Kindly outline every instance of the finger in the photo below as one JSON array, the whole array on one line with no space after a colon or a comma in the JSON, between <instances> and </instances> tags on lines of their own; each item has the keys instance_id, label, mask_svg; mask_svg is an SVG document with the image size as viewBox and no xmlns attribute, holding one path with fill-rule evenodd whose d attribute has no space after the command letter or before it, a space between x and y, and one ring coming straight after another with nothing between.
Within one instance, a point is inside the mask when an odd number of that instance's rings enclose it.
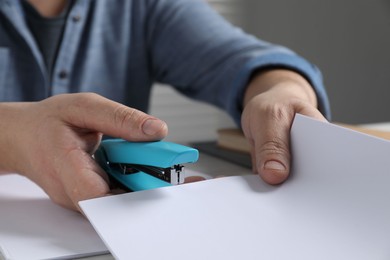
<instances>
[{"instance_id":1,"label":"finger","mask_svg":"<svg viewBox=\"0 0 390 260\"><path fill-rule=\"evenodd\" d=\"M43 188L53 202L63 207L75 210L77 210L74 206L73 202L70 199L63 188L63 187L62 183L59 183L57 179L50 178L50 176L44 176L46 177L40 180L36 180L32 178L33 181Z\"/></svg>"},{"instance_id":2,"label":"finger","mask_svg":"<svg viewBox=\"0 0 390 260\"><path fill-rule=\"evenodd\" d=\"M93 198L106 196L110 194L109 184L107 183L106 176L104 172L87 153L81 150L76 149L69 152L63 160L66 164L64 163L61 168L60 177L67 195L72 203L69 207L80 211L78 204L79 201Z\"/></svg>"},{"instance_id":3,"label":"finger","mask_svg":"<svg viewBox=\"0 0 390 260\"><path fill-rule=\"evenodd\" d=\"M101 132L97 132L92 130L77 128L74 132L78 135L77 138L81 138L82 141L76 141L75 145L79 146L82 150L86 151L87 153L91 155L95 153L99 146L101 142L103 135Z\"/></svg>"},{"instance_id":4,"label":"finger","mask_svg":"<svg viewBox=\"0 0 390 260\"><path fill-rule=\"evenodd\" d=\"M117 195L126 193L129 192L125 190L120 188L114 188L116 189L111 189L109 194L107 195Z\"/></svg>"},{"instance_id":5,"label":"finger","mask_svg":"<svg viewBox=\"0 0 390 260\"><path fill-rule=\"evenodd\" d=\"M66 106L64 117L67 122L81 128L92 129L114 137L119 137L131 141L141 141L158 140L164 138L167 134L167 126L165 122L133 108L128 107L95 94L89 93L84 93L82 94L73 95L70 104Z\"/></svg>"},{"instance_id":6,"label":"finger","mask_svg":"<svg viewBox=\"0 0 390 260\"><path fill-rule=\"evenodd\" d=\"M201 181L205 180L205 178L201 176L188 176L190 177L186 177L184 183L189 183Z\"/></svg>"}]
</instances>

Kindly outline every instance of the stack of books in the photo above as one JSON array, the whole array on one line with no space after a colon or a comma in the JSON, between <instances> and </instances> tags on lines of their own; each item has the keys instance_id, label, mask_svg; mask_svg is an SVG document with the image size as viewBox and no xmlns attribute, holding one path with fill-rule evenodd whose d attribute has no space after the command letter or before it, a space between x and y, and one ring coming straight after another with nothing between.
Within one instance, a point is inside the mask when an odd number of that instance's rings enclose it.
<instances>
[{"instance_id":1,"label":"stack of books","mask_svg":"<svg viewBox=\"0 0 390 260\"><path fill-rule=\"evenodd\" d=\"M218 132L217 144L220 148L232 150L238 152L246 153L250 153L250 145L243 133L240 129L236 128L226 128L224 129L219 129ZM345 128L347 128L363 133L385 139L390 140L390 132L371 129L358 126L340 123L335 123L335 124Z\"/></svg>"},{"instance_id":2,"label":"stack of books","mask_svg":"<svg viewBox=\"0 0 390 260\"><path fill-rule=\"evenodd\" d=\"M203 152L220 158L245 167L251 168L251 163L250 152L251 148L249 142L245 137L241 129L235 128L224 128L217 131L217 141L210 141L194 143L191 145ZM386 131L376 130L354 125L347 124L341 123L335 123L336 125L373 136L384 139L390 140L390 132Z\"/></svg>"}]
</instances>

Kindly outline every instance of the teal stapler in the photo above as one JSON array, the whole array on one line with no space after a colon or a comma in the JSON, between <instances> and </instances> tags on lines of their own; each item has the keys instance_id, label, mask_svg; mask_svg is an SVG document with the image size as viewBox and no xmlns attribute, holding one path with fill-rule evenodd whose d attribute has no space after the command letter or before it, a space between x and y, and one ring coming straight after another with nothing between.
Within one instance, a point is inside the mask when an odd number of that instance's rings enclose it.
<instances>
[{"instance_id":1,"label":"teal stapler","mask_svg":"<svg viewBox=\"0 0 390 260\"><path fill-rule=\"evenodd\" d=\"M197 161L199 155L198 150L182 145L170 142L163 141L145 142L130 142L120 139L110 139L102 141L94 155L95 159L102 168L106 171L110 178L119 183L120 187L130 191L137 191L150 189L179 184L184 183L184 163L192 163Z\"/></svg>"}]
</instances>

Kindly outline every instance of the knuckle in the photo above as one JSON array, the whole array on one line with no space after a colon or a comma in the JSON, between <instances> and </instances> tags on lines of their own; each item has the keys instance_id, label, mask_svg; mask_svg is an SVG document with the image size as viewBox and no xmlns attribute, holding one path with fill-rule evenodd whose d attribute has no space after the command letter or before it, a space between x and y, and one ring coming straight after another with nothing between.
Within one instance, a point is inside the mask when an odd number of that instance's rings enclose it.
<instances>
[{"instance_id":1,"label":"knuckle","mask_svg":"<svg viewBox=\"0 0 390 260\"><path fill-rule=\"evenodd\" d=\"M74 208L74 204L66 194L62 192L58 192L58 193L51 194L50 199L56 204L62 207L72 209Z\"/></svg>"},{"instance_id":2,"label":"knuckle","mask_svg":"<svg viewBox=\"0 0 390 260\"><path fill-rule=\"evenodd\" d=\"M92 102L96 102L94 101L98 99L102 97L101 96L95 93L91 93L88 92L84 93L70 94L71 96L71 101L73 106L78 107L90 104Z\"/></svg>"},{"instance_id":3,"label":"knuckle","mask_svg":"<svg viewBox=\"0 0 390 260\"><path fill-rule=\"evenodd\" d=\"M286 121L286 119L290 118L291 109L289 105L284 104L280 103L269 104L265 109L265 112L267 116L269 116L272 120L281 121Z\"/></svg>"},{"instance_id":4,"label":"knuckle","mask_svg":"<svg viewBox=\"0 0 390 260\"><path fill-rule=\"evenodd\" d=\"M52 97L56 99L53 100L55 107L58 111L58 113L70 121L77 120L85 109L89 107L94 107L94 102L102 97L97 94L93 93L77 93L75 94L63 94Z\"/></svg>"},{"instance_id":5,"label":"knuckle","mask_svg":"<svg viewBox=\"0 0 390 260\"><path fill-rule=\"evenodd\" d=\"M262 155L288 155L288 145L282 140L278 138L273 138L275 139L269 140L267 141L262 144L259 149L259 153Z\"/></svg>"},{"instance_id":6,"label":"knuckle","mask_svg":"<svg viewBox=\"0 0 390 260\"><path fill-rule=\"evenodd\" d=\"M62 206L64 205L63 198L62 196L55 194L51 194L51 196L50 197L53 202L57 204Z\"/></svg>"},{"instance_id":7,"label":"knuckle","mask_svg":"<svg viewBox=\"0 0 390 260\"><path fill-rule=\"evenodd\" d=\"M83 185L82 190L77 187L75 187L70 191L69 196L71 200L74 205L77 205L80 201L93 198L101 197L107 194L108 192L108 188L103 187L103 185L94 185L90 183L85 183L87 184Z\"/></svg>"}]
</instances>

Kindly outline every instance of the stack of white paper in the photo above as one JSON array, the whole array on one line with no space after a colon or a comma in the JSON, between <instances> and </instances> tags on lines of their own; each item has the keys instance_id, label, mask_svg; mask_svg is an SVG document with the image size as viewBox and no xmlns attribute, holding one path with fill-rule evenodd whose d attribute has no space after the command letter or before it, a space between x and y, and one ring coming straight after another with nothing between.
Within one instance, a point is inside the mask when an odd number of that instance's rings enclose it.
<instances>
[{"instance_id":1,"label":"stack of white paper","mask_svg":"<svg viewBox=\"0 0 390 260\"><path fill-rule=\"evenodd\" d=\"M88 221L79 213L68 210L54 204L40 188L24 177L17 175L2 175L0 178L0 258L16 260L53 259L72 259L79 257L100 254L108 251Z\"/></svg>"},{"instance_id":2,"label":"stack of white paper","mask_svg":"<svg viewBox=\"0 0 390 260\"><path fill-rule=\"evenodd\" d=\"M79 203L83 210L110 250L117 259L162 259L177 260L222 259L227 260L246 259L272 259L276 260L287 259L311 260L328 259L380 260L390 259L390 164L390 143L329 124L312 120L298 115L294 123L292 131L293 168L291 178L281 186L273 187L263 183L257 176L230 177L183 185L90 200Z\"/></svg>"}]
</instances>

